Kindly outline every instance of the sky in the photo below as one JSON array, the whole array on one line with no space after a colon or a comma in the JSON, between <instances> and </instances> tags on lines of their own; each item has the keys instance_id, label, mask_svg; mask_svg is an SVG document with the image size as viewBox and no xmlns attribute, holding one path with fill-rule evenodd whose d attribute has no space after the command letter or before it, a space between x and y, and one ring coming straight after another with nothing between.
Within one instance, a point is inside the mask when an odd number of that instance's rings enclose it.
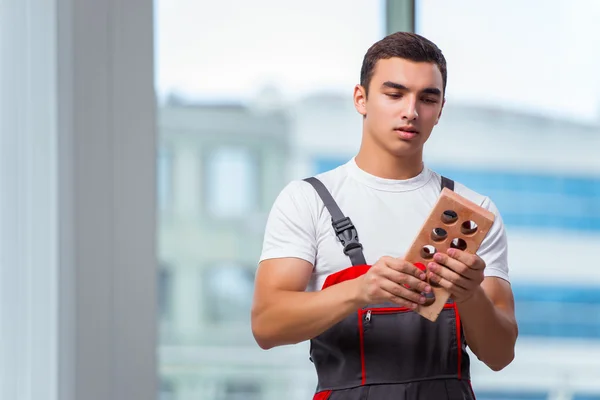
<instances>
[{"instance_id":1,"label":"sky","mask_svg":"<svg viewBox=\"0 0 600 400\"><path fill-rule=\"evenodd\" d=\"M204 101L251 100L259 95L262 87L274 85L286 99L296 99L314 91L331 91L351 96L353 87L358 81L362 59L369 46L384 35L384 2L380 0L304 0L300 2L273 0L236 1L156 0L156 87L160 97L171 91ZM417 31L437 43L447 58L449 71L448 100L497 107L536 114L552 114L563 120L597 121L600 114L600 27L600 0L511 0L495 1L465 0L417 0Z\"/></svg>"},{"instance_id":2,"label":"sky","mask_svg":"<svg viewBox=\"0 0 600 400\"><path fill-rule=\"evenodd\" d=\"M435 0L418 0L416 30L435 42L443 51L448 61L449 75L448 90L453 98L464 102L490 104L499 107L542 114L552 114L562 119L597 120L600 115L600 23L600 0L508 0L496 1L462 0L447 1Z\"/></svg>"},{"instance_id":3,"label":"sky","mask_svg":"<svg viewBox=\"0 0 600 400\"><path fill-rule=\"evenodd\" d=\"M244 1L157 0L157 87L159 95L171 90L202 98L252 98L265 85L277 85L284 96L294 98L318 90L346 91L350 95L359 77L362 58L370 45L384 35L384 17L383 0L308 0L296 1L262 0Z\"/></svg>"}]
</instances>

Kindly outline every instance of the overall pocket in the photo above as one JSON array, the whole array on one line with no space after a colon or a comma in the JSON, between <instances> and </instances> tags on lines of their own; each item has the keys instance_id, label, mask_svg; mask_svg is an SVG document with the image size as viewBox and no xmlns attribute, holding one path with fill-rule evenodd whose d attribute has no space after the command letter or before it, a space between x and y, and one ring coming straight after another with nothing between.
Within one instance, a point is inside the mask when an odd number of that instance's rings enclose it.
<instances>
[{"instance_id":1,"label":"overall pocket","mask_svg":"<svg viewBox=\"0 0 600 400\"><path fill-rule=\"evenodd\" d=\"M361 350L362 380L363 384L378 383L397 383L436 378L460 377L461 348L460 339L460 327L456 322L454 304L448 303L435 322L431 322L408 308L390 307L386 305L366 308L359 311L362 327L360 338Z\"/></svg>"},{"instance_id":2,"label":"overall pocket","mask_svg":"<svg viewBox=\"0 0 600 400\"><path fill-rule=\"evenodd\" d=\"M318 376L318 390L339 389L361 385L361 370L360 343L359 326L360 322L359 313L355 312L310 341L310 355Z\"/></svg>"}]
</instances>

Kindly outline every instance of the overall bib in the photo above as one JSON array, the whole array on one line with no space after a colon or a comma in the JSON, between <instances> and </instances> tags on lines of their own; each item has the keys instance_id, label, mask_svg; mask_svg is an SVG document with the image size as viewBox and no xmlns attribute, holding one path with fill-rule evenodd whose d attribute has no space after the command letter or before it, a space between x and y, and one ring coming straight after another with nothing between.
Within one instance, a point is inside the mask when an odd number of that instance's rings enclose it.
<instances>
[{"instance_id":1,"label":"overall bib","mask_svg":"<svg viewBox=\"0 0 600 400\"><path fill-rule=\"evenodd\" d=\"M470 384L470 365L457 307L450 298L435 322L431 322L413 311L390 303L368 306L358 310L310 341L310 358L316 368L318 383L314 400L388 400L471 400L476 399ZM317 178L304 179L313 186L331 215L333 228L343 247L343 251L350 259L352 266L327 277L322 289L364 274L371 267L366 263L357 232L350 219L344 215L327 189ZM442 176L442 188L454 189L454 182Z\"/></svg>"}]
</instances>

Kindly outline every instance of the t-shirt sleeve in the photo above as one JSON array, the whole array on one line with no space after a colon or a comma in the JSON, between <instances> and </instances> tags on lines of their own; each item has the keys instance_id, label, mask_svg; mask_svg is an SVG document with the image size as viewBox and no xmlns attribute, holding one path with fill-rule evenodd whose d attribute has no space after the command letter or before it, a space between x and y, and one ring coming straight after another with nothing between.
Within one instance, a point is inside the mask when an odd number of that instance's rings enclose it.
<instances>
[{"instance_id":1,"label":"t-shirt sleeve","mask_svg":"<svg viewBox=\"0 0 600 400\"><path fill-rule=\"evenodd\" d=\"M490 230L484 239L477 253L484 261L486 265L484 272L485 276L496 277L509 281L508 252L508 248L506 232L503 220L498 209L491 199L486 197L481 206L494 213L495 219L493 224Z\"/></svg>"},{"instance_id":2,"label":"t-shirt sleeve","mask_svg":"<svg viewBox=\"0 0 600 400\"><path fill-rule=\"evenodd\" d=\"M314 265L316 256L317 245L316 243L315 214L312 209L314 205L311 198L307 194L307 188L309 184L302 181L291 181L280 193L276 199L270 211L267 221L264 235L263 246L260 261L268 259L292 257L305 260Z\"/></svg>"}]
</instances>

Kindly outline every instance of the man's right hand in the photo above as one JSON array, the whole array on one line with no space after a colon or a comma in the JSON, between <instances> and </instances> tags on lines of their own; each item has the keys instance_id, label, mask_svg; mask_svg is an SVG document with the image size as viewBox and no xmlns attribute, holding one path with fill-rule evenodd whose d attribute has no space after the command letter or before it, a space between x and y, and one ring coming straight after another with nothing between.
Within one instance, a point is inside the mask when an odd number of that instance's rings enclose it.
<instances>
[{"instance_id":1,"label":"man's right hand","mask_svg":"<svg viewBox=\"0 0 600 400\"><path fill-rule=\"evenodd\" d=\"M426 300L422 293L428 293L432 290L426 280L426 274L414 265L402 259L385 256L378 260L365 274L358 278L358 292L357 296L362 306L392 302L402 307L414 309L420 304L424 304Z\"/></svg>"}]
</instances>

